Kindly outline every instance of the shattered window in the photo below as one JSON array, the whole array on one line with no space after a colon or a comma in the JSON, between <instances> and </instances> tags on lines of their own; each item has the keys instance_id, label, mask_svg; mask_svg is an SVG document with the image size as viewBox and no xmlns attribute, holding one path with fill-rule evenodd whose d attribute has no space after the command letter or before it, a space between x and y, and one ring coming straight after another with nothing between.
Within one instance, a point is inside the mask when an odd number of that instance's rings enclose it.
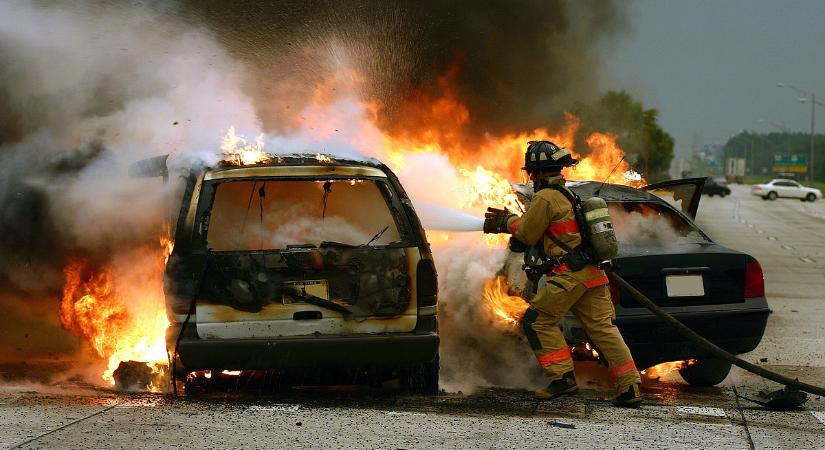
<instances>
[{"instance_id":1,"label":"shattered window","mask_svg":"<svg viewBox=\"0 0 825 450\"><path fill-rule=\"evenodd\" d=\"M384 245L396 243L400 240L398 229L385 199L375 181L367 179L304 180L262 180L224 181L217 186L209 223L207 239L209 247L216 251L228 251L274 249L283 249L290 245L311 245L320 246L322 242L357 246L362 245Z\"/></svg>"}]
</instances>

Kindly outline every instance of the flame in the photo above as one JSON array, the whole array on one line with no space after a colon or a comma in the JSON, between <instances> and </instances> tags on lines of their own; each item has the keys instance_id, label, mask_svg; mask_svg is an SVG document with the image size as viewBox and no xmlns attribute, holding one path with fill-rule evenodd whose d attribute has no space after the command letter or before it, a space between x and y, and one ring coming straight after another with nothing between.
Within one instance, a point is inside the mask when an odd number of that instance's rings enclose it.
<instances>
[{"instance_id":1,"label":"flame","mask_svg":"<svg viewBox=\"0 0 825 450\"><path fill-rule=\"evenodd\" d=\"M507 290L506 277L502 276L486 281L482 295L483 304L495 319L499 320L511 326L517 326L529 305L521 297L509 295Z\"/></svg>"},{"instance_id":2,"label":"flame","mask_svg":"<svg viewBox=\"0 0 825 450\"><path fill-rule=\"evenodd\" d=\"M271 158L264 150L263 136L259 134L254 143L248 142L243 136L236 134L235 126L230 126L226 134L223 139L220 147L226 162L230 164L241 165L252 165L269 161Z\"/></svg>"},{"instance_id":3,"label":"flame","mask_svg":"<svg viewBox=\"0 0 825 450\"><path fill-rule=\"evenodd\" d=\"M316 153L315 158L318 161L324 163L331 163L332 161L333 160L329 157L325 155L319 154L321 153Z\"/></svg>"},{"instance_id":4,"label":"flame","mask_svg":"<svg viewBox=\"0 0 825 450\"><path fill-rule=\"evenodd\" d=\"M101 378L113 385L114 381L112 374L122 361L140 361L148 363L155 373L162 373L167 363L166 347L164 337L168 321L165 313L162 286L163 268L173 248L173 242L170 238L166 236L160 239L160 250L156 249L135 253L135 265L149 264L148 273L123 273L123 269L108 265L99 268L86 259L75 258L64 268L65 282L60 308L60 318L63 326L87 341L98 355L108 362ZM150 386L150 390L159 391L162 386Z\"/></svg>"},{"instance_id":5,"label":"flame","mask_svg":"<svg viewBox=\"0 0 825 450\"><path fill-rule=\"evenodd\" d=\"M356 88L365 81L355 70L343 70L317 87L311 108L302 112L299 124L314 138L331 136L346 128L355 128L354 134L345 137L347 142L367 155L377 157L398 173L406 165L409 155L427 153L446 156L456 169L462 185L460 194L447 205L476 214L486 206L503 206L515 213L521 213L522 208L509 183L519 181L526 143L532 140L550 140L567 149L580 161L579 165L563 171L568 179L605 181L636 186L645 182L640 175L632 171L614 135L607 133L592 133L583 139L589 149L580 152L574 147L581 129L581 121L571 113L565 115L563 124L555 129L539 128L498 133L484 133L474 128L471 111L461 100L456 82L459 66L455 65L438 79L436 89L431 92L413 90L396 108L399 114L383 115L385 106L378 101L358 99L363 116L358 120L350 109L336 110L332 92L364 92ZM114 266L99 267L82 258L73 259L65 269L66 279L60 313L63 325L89 342L99 356L109 361L102 378L112 383L112 373L121 361L132 360L147 362L158 368L167 360L164 337L167 324L162 292L162 272L174 243L167 238L161 240L161 251L153 249L149 258L153 272L148 282L136 283ZM514 327L528 306L521 298L508 295L504 276L488 280L483 291L483 303L494 319ZM230 125L219 146L225 163L237 165L251 165L269 162L278 156L269 155L264 149L263 134L250 142ZM504 247L508 235L485 235L486 242L492 247ZM314 156L321 163L333 162L329 156L318 153ZM449 233L432 235L436 241L444 242L450 239ZM349 89L333 89L343 82ZM389 117L404 117L400 122Z\"/></svg>"},{"instance_id":6,"label":"flame","mask_svg":"<svg viewBox=\"0 0 825 450\"><path fill-rule=\"evenodd\" d=\"M684 367L695 363L695 360L679 360L681 361L664 362L641 371L641 374L646 378L655 380L672 381L676 379L680 379L679 370Z\"/></svg>"}]
</instances>

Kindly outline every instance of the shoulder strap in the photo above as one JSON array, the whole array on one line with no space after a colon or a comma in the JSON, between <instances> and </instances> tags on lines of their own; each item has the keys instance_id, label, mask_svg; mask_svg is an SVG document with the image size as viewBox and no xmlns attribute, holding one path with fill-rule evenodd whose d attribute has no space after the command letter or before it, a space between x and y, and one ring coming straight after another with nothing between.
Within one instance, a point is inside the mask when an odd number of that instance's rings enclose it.
<instances>
[{"instance_id":1,"label":"shoulder strap","mask_svg":"<svg viewBox=\"0 0 825 450\"><path fill-rule=\"evenodd\" d=\"M574 216L581 235L582 225L579 216L578 207L579 209L579 202L578 198L564 187L556 184L551 184L545 187L558 191L563 194L570 202L573 209ZM573 250L570 246L560 240L556 237L549 233L544 234L555 244L560 247L568 253ZM581 239L584 239L583 234Z\"/></svg>"}]
</instances>

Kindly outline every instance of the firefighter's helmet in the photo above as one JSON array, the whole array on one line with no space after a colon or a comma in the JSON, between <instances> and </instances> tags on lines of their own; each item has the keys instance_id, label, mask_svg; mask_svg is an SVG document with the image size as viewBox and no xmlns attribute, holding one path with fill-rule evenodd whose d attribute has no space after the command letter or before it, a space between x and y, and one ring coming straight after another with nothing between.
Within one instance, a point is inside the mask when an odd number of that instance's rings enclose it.
<instances>
[{"instance_id":1,"label":"firefighter's helmet","mask_svg":"<svg viewBox=\"0 0 825 450\"><path fill-rule=\"evenodd\" d=\"M552 171L560 171L562 168L576 165L579 161L572 157L569 151L549 141L530 141L525 155L525 165L522 169L529 173Z\"/></svg>"}]
</instances>

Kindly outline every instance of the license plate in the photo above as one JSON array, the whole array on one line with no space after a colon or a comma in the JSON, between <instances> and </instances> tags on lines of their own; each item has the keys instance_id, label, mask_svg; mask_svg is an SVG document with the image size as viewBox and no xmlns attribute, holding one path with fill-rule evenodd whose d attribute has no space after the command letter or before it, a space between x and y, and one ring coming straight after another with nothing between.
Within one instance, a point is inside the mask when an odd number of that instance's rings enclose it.
<instances>
[{"instance_id":1,"label":"license plate","mask_svg":"<svg viewBox=\"0 0 825 450\"><path fill-rule=\"evenodd\" d=\"M666 281L667 295L670 297L696 297L705 295L702 275L673 275L669 276L666 276Z\"/></svg>"},{"instance_id":2,"label":"license plate","mask_svg":"<svg viewBox=\"0 0 825 450\"><path fill-rule=\"evenodd\" d=\"M283 282L283 285L291 287L303 293L324 299L329 301L329 293L327 280L304 280L300 281ZM302 301L293 297L288 295L283 295L283 304L302 303Z\"/></svg>"}]
</instances>

